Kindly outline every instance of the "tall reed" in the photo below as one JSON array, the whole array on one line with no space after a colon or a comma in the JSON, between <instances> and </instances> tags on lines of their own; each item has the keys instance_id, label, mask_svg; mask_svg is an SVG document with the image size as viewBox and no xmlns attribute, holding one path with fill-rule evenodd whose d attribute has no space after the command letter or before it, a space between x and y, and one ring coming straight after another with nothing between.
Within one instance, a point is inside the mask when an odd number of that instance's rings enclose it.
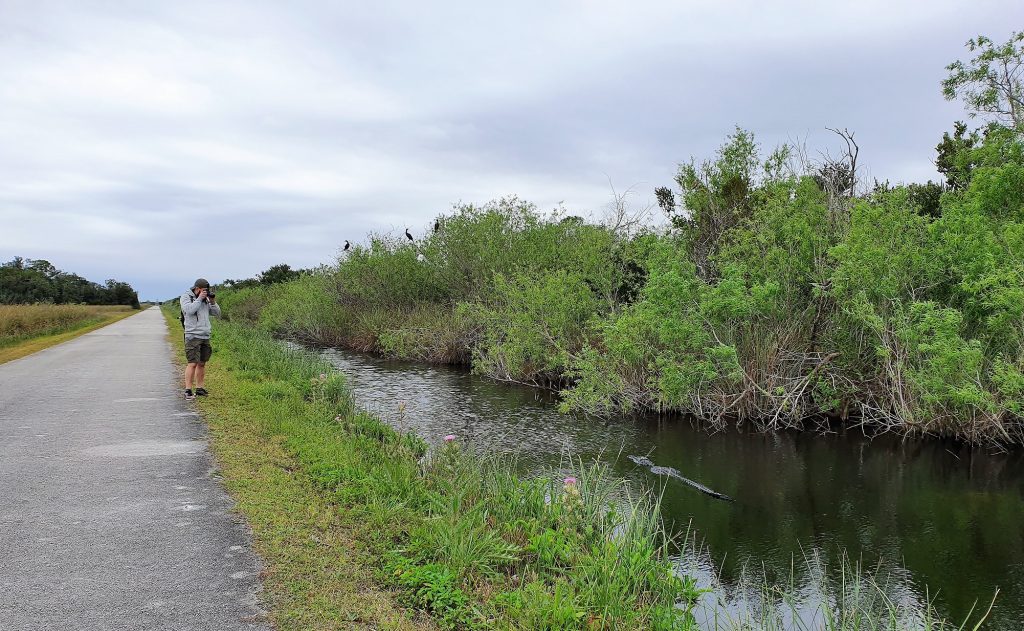
<instances>
[{"instance_id":1,"label":"tall reed","mask_svg":"<svg viewBox=\"0 0 1024 631\"><path fill-rule=\"evenodd\" d=\"M32 304L34 305L0 305L0 347L34 337L64 332L99 321L111 313L124 311L128 307L114 307L75 305Z\"/></svg>"}]
</instances>

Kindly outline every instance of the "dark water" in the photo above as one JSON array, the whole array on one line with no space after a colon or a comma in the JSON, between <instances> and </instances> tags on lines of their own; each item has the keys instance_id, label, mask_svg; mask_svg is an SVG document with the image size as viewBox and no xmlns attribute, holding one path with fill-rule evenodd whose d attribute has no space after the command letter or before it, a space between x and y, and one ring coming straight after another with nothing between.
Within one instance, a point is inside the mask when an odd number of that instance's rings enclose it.
<instances>
[{"instance_id":1,"label":"dark water","mask_svg":"<svg viewBox=\"0 0 1024 631\"><path fill-rule=\"evenodd\" d=\"M682 529L689 527L702 549L683 562L705 583L720 575L731 601L743 592L736 584L745 566L804 592L813 592L805 558L820 559L830 568L841 567L841 552L888 579L887 591L902 603L923 602L929 594L942 614L961 621L976 603L984 610L998 587L1000 593L985 629L1024 630L1024 453L990 455L937 441L867 440L858 434L826 435L791 433L767 435L732 430L711 434L679 419L664 422L629 419L605 422L559 414L551 400L535 389L502 385L455 369L386 361L328 350L324 354L348 376L360 405L434 443L450 433L481 448L519 452L527 466L559 467L567 453L586 459L599 457L614 463L615 472L639 484L664 485L663 515ZM646 455L658 465L677 468L682 475L735 498L733 503L712 499L677 481L666 481L630 461L626 455ZM717 607L735 607L716 596Z\"/></svg>"}]
</instances>

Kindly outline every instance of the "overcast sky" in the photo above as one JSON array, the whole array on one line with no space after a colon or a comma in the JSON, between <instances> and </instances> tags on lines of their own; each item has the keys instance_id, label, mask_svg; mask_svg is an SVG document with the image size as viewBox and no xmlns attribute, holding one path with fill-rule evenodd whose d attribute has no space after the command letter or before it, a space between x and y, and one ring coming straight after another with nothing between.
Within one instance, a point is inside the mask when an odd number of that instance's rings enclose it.
<instances>
[{"instance_id":1,"label":"overcast sky","mask_svg":"<svg viewBox=\"0 0 1024 631\"><path fill-rule=\"evenodd\" d=\"M98 281L113 277L131 282L143 299L175 296L200 274L214 280L250 276L280 261L302 268L333 260L343 239L362 240L368 231L422 230L456 201L482 202L509 194L576 214L600 211L610 198L609 180L620 190L636 184L636 203L650 202L654 186L669 184L679 162L710 156L736 124L752 130L765 148L798 137L816 151L836 147L825 126L854 129L871 176L896 182L934 179L933 147L963 110L939 94L946 63L966 55L962 43L980 32L1000 40L1024 25L1024 2L1005 1L711 2L438 2L152 2L0 0L0 259L40 258Z\"/></svg>"}]
</instances>

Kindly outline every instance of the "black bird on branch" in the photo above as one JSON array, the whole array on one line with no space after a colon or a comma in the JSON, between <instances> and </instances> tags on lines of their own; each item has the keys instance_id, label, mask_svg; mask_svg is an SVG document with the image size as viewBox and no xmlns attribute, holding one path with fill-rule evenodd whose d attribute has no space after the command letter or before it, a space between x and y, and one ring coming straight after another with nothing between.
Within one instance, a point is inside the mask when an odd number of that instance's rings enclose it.
<instances>
[{"instance_id":1,"label":"black bird on branch","mask_svg":"<svg viewBox=\"0 0 1024 631\"><path fill-rule=\"evenodd\" d=\"M405 233L406 238L411 242L415 240L414 239L410 232L408 228L406 228Z\"/></svg>"},{"instance_id":2,"label":"black bird on branch","mask_svg":"<svg viewBox=\"0 0 1024 631\"><path fill-rule=\"evenodd\" d=\"M440 228L440 224L439 220L435 220L433 228L434 233L438 232Z\"/></svg>"},{"instance_id":3,"label":"black bird on branch","mask_svg":"<svg viewBox=\"0 0 1024 631\"><path fill-rule=\"evenodd\" d=\"M343 249L343 251L347 251L350 249L351 245L349 241L347 240L346 239Z\"/></svg>"}]
</instances>

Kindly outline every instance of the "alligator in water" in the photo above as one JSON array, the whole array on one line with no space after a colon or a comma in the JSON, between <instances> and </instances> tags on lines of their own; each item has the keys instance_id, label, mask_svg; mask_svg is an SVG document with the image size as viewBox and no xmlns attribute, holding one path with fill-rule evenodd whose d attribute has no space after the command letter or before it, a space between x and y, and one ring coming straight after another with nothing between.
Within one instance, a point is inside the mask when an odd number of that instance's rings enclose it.
<instances>
[{"instance_id":1,"label":"alligator in water","mask_svg":"<svg viewBox=\"0 0 1024 631\"><path fill-rule=\"evenodd\" d=\"M637 465L647 467L653 473L657 475L663 475L675 478L696 489L701 492L717 499L728 501L735 501L730 497L722 493L713 490L699 483L682 476L679 471L673 468L655 465L648 457L629 455L628 458Z\"/></svg>"}]
</instances>

